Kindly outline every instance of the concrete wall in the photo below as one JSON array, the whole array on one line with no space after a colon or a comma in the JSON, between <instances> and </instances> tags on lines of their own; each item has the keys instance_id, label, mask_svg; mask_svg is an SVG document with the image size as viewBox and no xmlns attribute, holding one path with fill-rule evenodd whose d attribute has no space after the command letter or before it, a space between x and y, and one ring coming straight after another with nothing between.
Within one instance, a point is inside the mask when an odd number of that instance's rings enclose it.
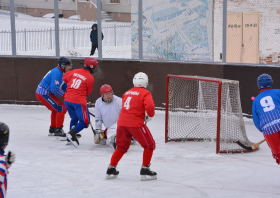
<instances>
[{"instance_id":1,"label":"concrete wall","mask_svg":"<svg viewBox=\"0 0 280 198\"><path fill-rule=\"evenodd\" d=\"M102 4L102 11L109 12L109 13L113 12L120 13L131 13L131 1L129 0L120 0L120 3L110 3L110 0L101 0Z\"/></svg>"},{"instance_id":2,"label":"concrete wall","mask_svg":"<svg viewBox=\"0 0 280 198\"><path fill-rule=\"evenodd\" d=\"M131 22L131 14L129 13L119 13L113 12L115 13L108 13L111 15L115 21L122 22Z\"/></svg>"},{"instance_id":3,"label":"concrete wall","mask_svg":"<svg viewBox=\"0 0 280 198\"><path fill-rule=\"evenodd\" d=\"M78 2L78 13L80 17L80 20L83 21L97 21L97 9L96 5L91 2L81 1L83 2Z\"/></svg>"},{"instance_id":4,"label":"concrete wall","mask_svg":"<svg viewBox=\"0 0 280 198\"><path fill-rule=\"evenodd\" d=\"M14 4L16 5L16 4L20 5L24 5L28 8L48 9L54 9L54 0L14 0ZM58 0L59 8L59 9L66 10L76 10L76 0L73 3L73 0L60 0L59 2ZM11 1L9 0L1 0L1 2L5 3L9 3Z\"/></svg>"},{"instance_id":5,"label":"concrete wall","mask_svg":"<svg viewBox=\"0 0 280 198\"><path fill-rule=\"evenodd\" d=\"M54 13L54 10L52 9L48 9L32 8L27 8L26 10L26 14L36 17L41 17L49 13ZM69 18L71 16L76 15L76 10L59 10L59 14L63 14L64 19L65 18Z\"/></svg>"},{"instance_id":6,"label":"concrete wall","mask_svg":"<svg viewBox=\"0 0 280 198\"><path fill-rule=\"evenodd\" d=\"M252 101L250 97L258 95L258 88L256 82L257 77L264 73L270 74L273 78L274 84L274 88L279 88L280 80L278 77L280 74L280 67L257 66L240 66L216 64L189 63L169 62L123 61L107 60L99 61L100 66L97 73L94 74L95 82L93 90L88 98L88 102L94 103L99 96L100 98L99 89L104 84L111 84L115 94L121 97L125 91L133 87L132 80L134 75L140 71L145 72L149 77L149 84L147 88L152 93L156 107L164 107L165 100L166 78L167 74L182 75L193 75L213 77L237 80L240 82L240 91L243 113L251 114ZM36 104L41 104L36 100L35 93L36 89L41 80L46 73L57 65L57 58L23 58L1 57L0 60L1 64L0 83L0 103ZM73 69L81 68L82 59L72 59Z\"/></svg>"}]
</instances>

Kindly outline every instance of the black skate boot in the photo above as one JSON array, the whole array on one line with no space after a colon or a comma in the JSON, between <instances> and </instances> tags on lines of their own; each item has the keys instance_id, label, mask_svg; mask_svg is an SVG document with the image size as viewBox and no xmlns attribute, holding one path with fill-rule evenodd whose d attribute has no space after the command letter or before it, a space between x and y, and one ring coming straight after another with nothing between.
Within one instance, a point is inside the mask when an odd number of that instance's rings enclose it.
<instances>
[{"instance_id":1,"label":"black skate boot","mask_svg":"<svg viewBox=\"0 0 280 198\"><path fill-rule=\"evenodd\" d=\"M141 169L140 173L141 177L141 179L142 181L153 180L157 179L157 173L150 170L150 165L152 164L147 165L149 166L142 166Z\"/></svg>"},{"instance_id":2,"label":"black skate boot","mask_svg":"<svg viewBox=\"0 0 280 198\"><path fill-rule=\"evenodd\" d=\"M66 134L64 133L63 126L59 128L57 128L55 129L54 136L66 137Z\"/></svg>"},{"instance_id":3,"label":"black skate boot","mask_svg":"<svg viewBox=\"0 0 280 198\"><path fill-rule=\"evenodd\" d=\"M116 170L116 166L112 166L110 164L107 170L107 171L106 175L107 173L106 180L111 179L113 179L117 177L119 173L120 172Z\"/></svg>"},{"instance_id":4,"label":"black skate boot","mask_svg":"<svg viewBox=\"0 0 280 198\"><path fill-rule=\"evenodd\" d=\"M69 140L68 138L66 139L67 141L66 145L69 146L67 145L72 145L72 144ZM76 135L77 139L81 138L81 134L77 133Z\"/></svg>"},{"instance_id":5,"label":"black skate boot","mask_svg":"<svg viewBox=\"0 0 280 198\"><path fill-rule=\"evenodd\" d=\"M79 144L79 142L77 136L76 137L77 131L74 129L73 129L68 133L66 135L68 140L77 148L78 148Z\"/></svg>"},{"instance_id":6,"label":"black skate boot","mask_svg":"<svg viewBox=\"0 0 280 198\"><path fill-rule=\"evenodd\" d=\"M48 136L54 136L55 128L50 127Z\"/></svg>"}]
</instances>

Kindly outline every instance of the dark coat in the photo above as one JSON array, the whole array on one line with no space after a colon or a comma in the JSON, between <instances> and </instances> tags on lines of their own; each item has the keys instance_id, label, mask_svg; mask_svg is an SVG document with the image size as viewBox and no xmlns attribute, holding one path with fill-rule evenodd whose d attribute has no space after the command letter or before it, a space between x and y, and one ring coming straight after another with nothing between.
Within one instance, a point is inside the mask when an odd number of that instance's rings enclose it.
<instances>
[{"instance_id":1,"label":"dark coat","mask_svg":"<svg viewBox=\"0 0 280 198\"><path fill-rule=\"evenodd\" d=\"M98 43L98 37L97 24L93 24L92 27L91 34L90 32L90 37L92 44L92 45L96 45L97 47ZM102 32L101 31L102 37L102 41L104 37ZM96 27L96 30L93 30L93 27Z\"/></svg>"}]
</instances>

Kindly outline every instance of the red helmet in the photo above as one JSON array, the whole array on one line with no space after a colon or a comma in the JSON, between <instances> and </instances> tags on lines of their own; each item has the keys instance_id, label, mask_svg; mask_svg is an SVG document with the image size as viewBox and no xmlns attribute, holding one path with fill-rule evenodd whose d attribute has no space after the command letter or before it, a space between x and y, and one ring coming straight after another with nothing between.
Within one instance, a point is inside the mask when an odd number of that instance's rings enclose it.
<instances>
[{"instance_id":1,"label":"red helmet","mask_svg":"<svg viewBox=\"0 0 280 198\"><path fill-rule=\"evenodd\" d=\"M96 59L89 57L87 57L84 61L84 66L88 67L92 69L96 68L98 65L98 61L97 63Z\"/></svg>"},{"instance_id":2,"label":"red helmet","mask_svg":"<svg viewBox=\"0 0 280 198\"><path fill-rule=\"evenodd\" d=\"M109 92L113 92L113 91L110 85L106 84L102 85L102 87L100 89L100 94L102 95Z\"/></svg>"}]
</instances>

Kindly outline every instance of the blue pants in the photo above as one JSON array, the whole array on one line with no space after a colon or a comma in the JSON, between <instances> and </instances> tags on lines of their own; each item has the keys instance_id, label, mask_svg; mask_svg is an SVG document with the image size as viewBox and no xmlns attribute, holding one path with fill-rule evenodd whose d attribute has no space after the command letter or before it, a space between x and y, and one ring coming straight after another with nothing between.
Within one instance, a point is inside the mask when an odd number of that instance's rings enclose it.
<instances>
[{"instance_id":1,"label":"blue pants","mask_svg":"<svg viewBox=\"0 0 280 198\"><path fill-rule=\"evenodd\" d=\"M75 126L75 130L78 132L79 132L85 128L88 128L90 121L89 111L87 105L83 105L64 101L66 107L71 118L70 127L70 131L72 128L72 126Z\"/></svg>"}]
</instances>

